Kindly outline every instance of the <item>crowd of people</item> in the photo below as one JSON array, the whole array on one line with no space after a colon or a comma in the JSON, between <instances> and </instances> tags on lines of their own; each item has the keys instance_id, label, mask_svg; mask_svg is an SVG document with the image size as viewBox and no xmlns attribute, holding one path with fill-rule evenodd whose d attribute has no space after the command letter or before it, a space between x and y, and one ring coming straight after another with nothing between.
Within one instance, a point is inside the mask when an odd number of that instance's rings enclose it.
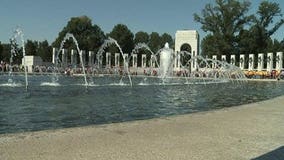
<instances>
[{"instance_id":1,"label":"crowd of people","mask_svg":"<svg viewBox=\"0 0 284 160\"><path fill-rule=\"evenodd\" d=\"M73 66L58 67L42 65L40 66L33 66L32 68L32 72L35 73L51 73L55 71L55 72L68 75L81 74L83 74L83 67ZM256 79L284 79L284 70L279 71L277 70L272 70L271 72L267 71L251 71L247 70L243 72L247 78ZM85 69L85 73L94 75L101 74L118 74L120 75L125 74L126 71L121 67L104 67L100 68L96 66L86 66ZM24 66L22 65L16 65L18 64L11 65L7 62L1 61L0 66L0 72L24 72ZM137 69L130 68L130 74L133 75L158 76L158 69L156 68L149 68ZM188 72L186 71L181 71L173 73L177 76L190 76Z\"/></svg>"},{"instance_id":2,"label":"crowd of people","mask_svg":"<svg viewBox=\"0 0 284 160\"><path fill-rule=\"evenodd\" d=\"M271 72L267 71L256 71L250 70L252 71L244 71L245 74L247 78L262 79L276 79L281 80L279 79L284 79L284 70L272 70Z\"/></svg>"},{"instance_id":3,"label":"crowd of people","mask_svg":"<svg viewBox=\"0 0 284 160\"><path fill-rule=\"evenodd\" d=\"M24 71L24 67L21 65L15 65L17 64L13 65L10 65L10 64L3 61L1 61L0 66L0 72L11 72L9 71L16 72L20 72Z\"/></svg>"}]
</instances>

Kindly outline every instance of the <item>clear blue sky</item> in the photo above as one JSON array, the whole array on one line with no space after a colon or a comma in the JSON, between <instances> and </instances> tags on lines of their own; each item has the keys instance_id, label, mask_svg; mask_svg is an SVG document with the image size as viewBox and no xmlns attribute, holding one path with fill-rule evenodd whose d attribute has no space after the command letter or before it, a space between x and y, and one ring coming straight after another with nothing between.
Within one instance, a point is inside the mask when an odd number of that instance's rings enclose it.
<instances>
[{"instance_id":1,"label":"clear blue sky","mask_svg":"<svg viewBox=\"0 0 284 160\"><path fill-rule=\"evenodd\" d=\"M170 33L173 37L177 29L196 29L200 34L202 39L205 35L200 28L200 24L193 21L193 13L200 13L201 11L207 3L214 3L214 0L131 0L51 0L1 0L0 5L0 41L3 43L7 43L12 35L13 30L19 25L23 30L25 35L25 39L40 40L47 40L52 43L70 19L72 17L86 15L92 19L93 24L98 24L105 33L110 32L115 25L119 23L126 24L133 33L141 30L150 33L154 31L160 33ZM284 26L282 26L279 31L275 34L275 38L282 40L284 36ZM254 0L251 7L252 11L255 11L261 1L262 0ZM273 2L279 3L284 12L284 2L281 0L274 0Z\"/></svg>"}]
</instances>

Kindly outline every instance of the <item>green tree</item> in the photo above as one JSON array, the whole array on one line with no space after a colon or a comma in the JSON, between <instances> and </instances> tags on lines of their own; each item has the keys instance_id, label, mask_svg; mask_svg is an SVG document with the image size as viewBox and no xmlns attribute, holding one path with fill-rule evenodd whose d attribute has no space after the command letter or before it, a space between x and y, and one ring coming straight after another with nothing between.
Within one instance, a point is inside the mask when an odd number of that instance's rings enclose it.
<instances>
[{"instance_id":1,"label":"green tree","mask_svg":"<svg viewBox=\"0 0 284 160\"><path fill-rule=\"evenodd\" d=\"M13 43L5 44L1 44L1 41L0 44L0 60L6 62L6 63L10 63L11 52L12 46L11 48L12 44ZM14 43L15 53L13 55L13 62L11 63L16 64L21 64L22 62L23 55L22 50L22 48L16 43Z\"/></svg>"},{"instance_id":2,"label":"green tree","mask_svg":"<svg viewBox=\"0 0 284 160\"><path fill-rule=\"evenodd\" d=\"M161 39L158 33L156 32L152 32L150 35L149 44L148 44L151 50L155 53L160 49L162 48L161 43Z\"/></svg>"},{"instance_id":3,"label":"green tree","mask_svg":"<svg viewBox=\"0 0 284 160\"><path fill-rule=\"evenodd\" d=\"M276 39L272 40L270 40L268 44L268 48L267 46L269 52L271 52L275 53L281 51L283 51L284 47L284 43L280 41L279 41Z\"/></svg>"},{"instance_id":4,"label":"green tree","mask_svg":"<svg viewBox=\"0 0 284 160\"><path fill-rule=\"evenodd\" d=\"M146 32L140 31L135 34L134 42L135 44L142 43L148 44L149 42L149 34ZM146 54L147 61L151 58L151 54L150 51L146 50L145 48L141 48L138 53L137 56L137 64L138 66L142 66L142 54Z\"/></svg>"},{"instance_id":5,"label":"green tree","mask_svg":"<svg viewBox=\"0 0 284 160\"><path fill-rule=\"evenodd\" d=\"M253 16L251 15L247 15L251 3L248 1L226 0L215 0L216 5L207 4L203 10L202 9L201 15L194 14L195 21L201 23L203 31L208 32L210 35L204 40L202 42L201 46L204 47L202 50L205 54L214 52L219 55L224 54L235 54L239 52L237 47L238 41L237 36L242 29L243 29L245 25L249 24L252 20ZM212 45L212 41L215 47L211 47L208 45Z\"/></svg>"},{"instance_id":6,"label":"green tree","mask_svg":"<svg viewBox=\"0 0 284 160\"><path fill-rule=\"evenodd\" d=\"M263 1L259 6L252 25L248 30L247 32L244 31L240 36L240 47L242 51L248 50L250 54L251 53L270 52L273 47L273 40L271 40L271 36L283 25L284 21L282 17L281 9L277 3L273 2ZM276 22L275 19L280 19ZM276 42L275 45L277 44Z\"/></svg>"},{"instance_id":7,"label":"green tree","mask_svg":"<svg viewBox=\"0 0 284 160\"><path fill-rule=\"evenodd\" d=\"M38 43L37 41L27 40L25 45L25 49L26 55L37 55Z\"/></svg>"},{"instance_id":8,"label":"green tree","mask_svg":"<svg viewBox=\"0 0 284 160\"><path fill-rule=\"evenodd\" d=\"M149 36L147 32L140 31L135 34L134 42L135 44L142 43L148 44L149 40Z\"/></svg>"},{"instance_id":9,"label":"green tree","mask_svg":"<svg viewBox=\"0 0 284 160\"><path fill-rule=\"evenodd\" d=\"M3 50L2 49L2 54L1 54L3 58L0 60L4 60L3 61L8 63L12 62L10 61L11 55L11 51L12 47L11 46L13 45L15 50L13 51L15 51L13 55L12 64L21 64L22 62L23 55L22 50L23 49L18 47L20 46L16 43L12 44L12 43L8 44L2 44Z\"/></svg>"},{"instance_id":10,"label":"green tree","mask_svg":"<svg viewBox=\"0 0 284 160\"><path fill-rule=\"evenodd\" d=\"M124 53L131 53L131 52L134 47L134 37L133 33L129 30L127 26L123 24L117 24L109 34L109 36L117 41Z\"/></svg>"},{"instance_id":11,"label":"green tree","mask_svg":"<svg viewBox=\"0 0 284 160\"><path fill-rule=\"evenodd\" d=\"M3 50L2 51L2 55L1 53L2 59L0 60L3 60L5 62L9 62L10 60L10 55L11 49L10 44L2 44Z\"/></svg>"},{"instance_id":12,"label":"green tree","mask_svg":"<svg viewBox=\"0 0 284 160\"><path fill-rule=\"evenodd\" d=\"M72 17L71 19L59 34L55 41L52 45L59 48L60 44L67 33L72 33L76 39L79 45L79 48L83 50L88 50L97 51L103 42L105 38L105 36L103 32L100 28L100 27L94 24L93 26L91 19L89 17L85 16L80 16L82 17ZM65 46L67 49L74 48L75 48L74 43L72 40L70 40L66 42Z\"/></svg>"},{"instance_id":13,"label":"green tree","mask_svg":"<svg viewBox=\"0 0 284 160\"><path fill-rule=\"evenodd\" d=\"M272 35L283 25L284 21L284 19L282 18L277 22L275 24L274 19L277 17L282 17L281 9L277 3L273 2L263 1L260 5L257 13L259 16L259 20L257 20L257 24L266 29L266 34L268 37ZM271 26L271 24L274 24L274 26Z\"/></svg>"},{"instance_id":14,"label":"green tree","mask_svg":"<svg viewBox=\"0 0 284 160\"><path fill-rule=\"evenodd\" d=\"M43 61L50 62L52 61L52 48L49 44L47 40L46 40L42 42L40 42L38 43L38 47L37 51L38 51L37 55L41 57Z\"/></svg>"},{"instance_id":15,"label":"green tree","mask_svg":"<svg viewBox=\"0 0 284 160\"><path fill-rule=\"evenodd\" d=\"M50 62L51 62L52 56L52 47L48 44L47 40L41 42L37 41L27 40L27 43L26 41L25 47L26 55L30 55L39 56L41 57L43 61Z\"/></svg>"},{"instance_id":16,"label":"green tree","mask_svg":"<svg viewBox=\"0 0 284 160\"><path fill-rule=\"evenodd\" d=\"M214 35L210 34L206 36L202 39L201 46L203 54L208 56L211 57L213 55L217 55L217 54L220 55L220 53L218 54L219 50L218 48L218 44L222 42L218 42L219 40L218 35L212 36Z\"/></svg>"},{"instance_id":17,"label":"green tree","mask_svg":"<svg viewBox=\"0 0 284 160\"><path fill-rule=\"evenodd\" d=\"M1 40L0 43L0 60L3 60L4 56L3 58L3 52L2 54L3 50L3 47L1 43Z\"/></svg>"},{"instance_id":18,"label":"green tree","mask_svg":"<svg viewBox=\"0 0 284 160\"><path fill-rule=\"evenodd\" d=\"M159 38L161 38L161 46L164 46L166 42L167 43L168 43L171 48L175 47L174 46L174 42L172 36L166 33L162 34L163 35Z\"/></svg>"}]
</instances>

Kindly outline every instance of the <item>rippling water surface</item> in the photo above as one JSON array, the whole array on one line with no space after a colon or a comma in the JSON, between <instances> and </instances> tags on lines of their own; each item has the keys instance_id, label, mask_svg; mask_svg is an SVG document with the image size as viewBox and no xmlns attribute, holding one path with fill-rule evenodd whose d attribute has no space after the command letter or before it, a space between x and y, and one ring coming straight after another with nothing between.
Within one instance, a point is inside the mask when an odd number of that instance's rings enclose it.
<instances>
[{"instance_id":1,"label":"rippling water surface","mask_svg":"<svg viewBox=\"0 0 284 160\"><path fill-rule=\"evenodd\" d=\"M93 84L86 88L82 77L59 77L58 83L52 83L50 76L43 75L29 76L29 88L27 92L25 89L24 76L13 76L14 83L8 84L8 77L5 75L0 75L0 134L9 133L71 127L127 121L183 114L222 108L260 101L284 94L284 83L280 82L228 82L220 81L216 82L200 80L188 81L181 79L170 80L163 83L161 80L154 78L145 78L133 77L133 87L129 85L126 77L121 82L119 77L112 77L108 76L102 77L96 77L92 79Z\"/></svg>"}]
</instances>

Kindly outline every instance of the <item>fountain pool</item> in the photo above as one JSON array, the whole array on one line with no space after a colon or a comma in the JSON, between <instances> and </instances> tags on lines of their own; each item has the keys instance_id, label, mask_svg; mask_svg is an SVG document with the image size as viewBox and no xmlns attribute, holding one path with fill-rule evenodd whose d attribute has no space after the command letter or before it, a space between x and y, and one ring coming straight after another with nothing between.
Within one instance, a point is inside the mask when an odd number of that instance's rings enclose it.
<instances>
[{"instance_id":1,"label":"fountain pool","mask_svg":"<svg viewBox=\"0 0 284 160\"><path fill-rule=\"evenodd\" d=\"M85 72L85 60L83 60L83 51L80 49L76 39L71 33L67 33L62 42L58 52L54 53L55 63L55 69L53 74L39 73L34 75L25 73L1 73L0 78L0 134L51 129L128 121L192 113L234 106L247 103L256 102L284 94L283 88L284 83L252 82L243 83L245 80L243 72L237 67L221 61L204 58L200 56L192 56L191 53L184 51L176 55L172 49L167 44L155 54L151 51L147 45L140 44L136 46L130 55L123 53L116 40L109 38L105 42L100 48L97 54L96 64L88 67L92 68L90 73ZM65 42L71 38L74 42L79 56L83 74L75 76L69 76L57 73L62 67L64 58L58 56L63 54L63 47ZM138 50L143 48L150 51L152 63L151 67L144 66L144 69L150 69L158 71L158 77L151 74L146 75L141 74L131 76L130 71L137 70L137 66L129 66L130 60L134 61L134 53L137 54ZM107 75L103 72L106 68L103 67L102 61L104 57L111 62L109 54L105 49L111 45L115 45L119 50L117 61L124 64L113 67L121 69L121 72L115 72L116 74ZM174 66L175 59L179 60L180 57L184 63ZM23 36L22 32L16 32L17 36L21 34L23 42ZM111 63L104 63L111 69ZM191 68L191 64L195 64L196 68ZM24 46L23 48L23 55L25 55ZM15 54L11 54L11 60ZM160 65L157 60L160 57ZM185 57L191 57L189 60Z\"/></svg>"},{"instance_id":2,"label":"fountain pool","mask_svg":"<svg viewBox=\"0 0 284 160\"><path fill-rule=\"evenodd\" d=\"M29 91L25 90L25 75L14 75L14 81L19 85L1 85L6 83L9 75L1 74L0 79L0 134L61 128L111 123L154 118L211 110L255 102L282 95L284 94L284 83L270 82L248 82L240 84L233 81L226 81L215 83L211 81L191 81L191 84L185 85L183 78L177 78L169 83L163 84L161 79L153 77L144 77L132 76L133 86L131 87L129 83L116 83L120 77L116 76L106 76L96 77L96 83L85 88L82 77L74 77L59 75L59 80L60 84L55 86L47 85L52 75L29 75Z\"/></svg>"}]
</instances>

